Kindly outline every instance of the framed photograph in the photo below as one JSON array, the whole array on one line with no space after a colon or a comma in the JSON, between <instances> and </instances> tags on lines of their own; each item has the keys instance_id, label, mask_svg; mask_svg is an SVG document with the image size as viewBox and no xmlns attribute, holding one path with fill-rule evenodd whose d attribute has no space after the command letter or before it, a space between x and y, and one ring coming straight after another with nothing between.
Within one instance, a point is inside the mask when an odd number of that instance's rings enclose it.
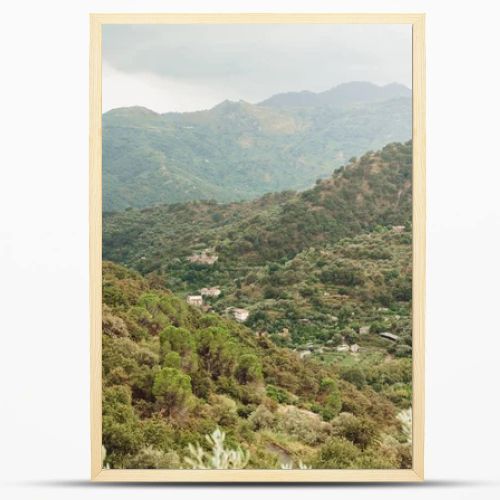
<instances>
[{"instance_id":1,"label":"framed photograph","mask_svg":"<svg viewBox=\"0 0 500 500\"><path fill-rule=\"evenodd\" d=\"M284 482L423 481L424 439L425 146L424 14L92 14L90 18L90 252L92 480L100 481L217 482Z\"/></svg>"}]
</instances>

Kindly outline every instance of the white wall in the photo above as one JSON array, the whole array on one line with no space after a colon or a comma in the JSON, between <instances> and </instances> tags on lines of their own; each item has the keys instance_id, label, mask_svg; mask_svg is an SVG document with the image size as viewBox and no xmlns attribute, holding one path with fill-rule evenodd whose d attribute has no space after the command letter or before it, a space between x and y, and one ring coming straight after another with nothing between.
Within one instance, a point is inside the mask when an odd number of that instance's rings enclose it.
<instances>
[{"instance_id":1,"label":"white wall","mask_svg":"<svg viewBox=\"0 0 500 500\"><path fill-rule=\"evenodd\" d=\"M85 486L89 473L89 460L87 254L88 12L122 11L281 11L318 11L403 12L427 12L428 130L428 258L426 474L430 485L410 488L384 487L315 488L314 494L323 499L337 494L344 498L398 498L403 494L413 498L499 498L498 485L488 482L499 475L499 401L498 396L500 336L499 305L500 208L498 186L500 182L499 137L498 1L303 1L255 0L243 2L219 1L32 1L3 2L0 34L2 51L1 101L0 256L1 359L0 466L8 498L77 498L98 497L127 498L138 495L163 499L171 494L200 494L207 498L252 498L261 491L249 489L175 489ZM297 487L272 491L297 499L308 493Z\"/></svg>"}]
</instances>

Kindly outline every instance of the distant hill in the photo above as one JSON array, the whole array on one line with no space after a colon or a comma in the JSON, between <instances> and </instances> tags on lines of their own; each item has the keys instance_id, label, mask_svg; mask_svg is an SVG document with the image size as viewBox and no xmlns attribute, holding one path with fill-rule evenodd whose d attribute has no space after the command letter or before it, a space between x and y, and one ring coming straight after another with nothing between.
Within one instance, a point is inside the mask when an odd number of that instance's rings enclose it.
<instances>
[{"instance_id":1,"label":"distant hill","mask_svg":"<svg viewBox=\"0 0 500 500\"><path fill-rule=\"evenodd\" d=\"M222 202L254 199L262 194L290 189L303 190L311 187L316 179L327 177L350 158L369 150L377 149L390 142L408 140L411 136L411 92L406 88L396 84L383 87L365 83L350 83L319 94L305 93L277 95L257 105L244 102L225 101L209 110L187 113L158 114L145 108L136 107L111 110L103 115L103 211L119 211L130 207L141 208L158 204L212 199Z\"/></svg>"},{"instance_id":2,"label":"distant hill","mask_svg":"<svg viewBox=\"0 0 500 500\"><path fill-rule=\"evenodd\" d=\"M394 83L383 86L379 86L369 82L350 82L336 86L329 90L323 92L315 93L307 91L297 92L292 92L277 94L259 103L260 105L278 107L306 107L329 106L345 106L362 103L386 101L401 98L411 98L411 90L405 86L400 84Z\"/></svg>"}]
</instances>

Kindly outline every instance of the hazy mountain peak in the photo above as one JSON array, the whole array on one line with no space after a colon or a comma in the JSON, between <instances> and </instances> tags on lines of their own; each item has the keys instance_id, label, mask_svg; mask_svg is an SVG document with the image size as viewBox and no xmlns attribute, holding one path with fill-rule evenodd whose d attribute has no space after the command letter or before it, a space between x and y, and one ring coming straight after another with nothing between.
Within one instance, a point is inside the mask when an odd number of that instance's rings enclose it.
<instances>
[{"instance_id":1,"label":"hazy mountain peak","mask_svg":"<svg viewBox=\"0 0 500 500\"><path fill-rule=\"evenodd\" d=\"M237 110L249 105L250 104L243 100L234 101L226 99L213 107L212 110L221 110L226 111Z\"/></svg>"},{"instance_id":2,"label":"hazy mountain peak","mask_svg":"<svg viewBox=\"0 0 500 500\"><path fill-rule=\"evenodd\" d=\"M116 108L108 111L103 115L118 116L122 115L135 116L158 116L160 114L148 108L141 106L135 105L137 106L132 106Z\"/></svg>"},{"instance_id":3,"label":"hazy mountain peak","mask_svg":"<svg viewBox=\"0 0 500 500\"><path fill-rule=\"evenodd\" d=\"M277 94L263 101L259 104L264 106L283 107L310 107L333 106L342 106L359 103L384 101L404 97L411 98L411 90L402 84L394 83L380 86L370 82L358 81L353 81L340 84L330 89L323 92L316 93L308 91L290 92Z\"/></svg>"}]
</instances>

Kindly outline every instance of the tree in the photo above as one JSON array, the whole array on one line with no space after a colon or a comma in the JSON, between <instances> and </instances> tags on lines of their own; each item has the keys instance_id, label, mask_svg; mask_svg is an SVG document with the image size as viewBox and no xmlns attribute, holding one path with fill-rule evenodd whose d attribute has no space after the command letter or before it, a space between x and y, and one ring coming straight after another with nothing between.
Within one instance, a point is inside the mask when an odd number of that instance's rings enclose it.
<instances>
[{"instance_id":1,"label":"tree","mask_svg":"<svg viewBox=\"0 0 500 500\"><path fill-rule=\"evenodd\" d=\"M164 367L156 374L153 385L153 394L159 403L168 411L171 416L175 411L179 411L183 409L189 401L192 395L191 380L189 376L176 368Z\"/></svg>"},{"instance_id":2,"label":"tree","mask_svg":"<svg viewBox=\"0 0 500 500\"><path fill-rule=\"evenodd\" d=\"M215 380L222 376L231 376L235 367L234 344L226 329L219 327L210 327L199 331L200 335L198 345L198 352L201 364L212 377Z\"/></svg>"},{"instance_id":3,"label":"tree","mask_svg":"<svg viewBox=\"0 0 500 500\"><path fill-rule=\"evenodd\" d=\"M321 380L320 387L320 393L325 395L322 407L321 414L324 420L330 420L336 416L340 412L342 405L341 393L335 380L330 378L325 378Z\"/></svg>"},{"instance_id":4,"label":"tree","mask_svg":"<svg viewBox=\"0 0 500 500\"><path fill-rule=\"evenodd\" d=\"M179 328L172 326L167 326L160 334L160 344L162 348L162 352L165 354L170 350L178 352L182 356L191 353L195 348L195 343L190 331L184 328Z\"/></svg>"},{"instance_id":5,"label":"tree","mask_svg":"<svg viewBox=\"0 0 500 500\"><path fill-rule=\"evenodd\" d=\"M244 384L261 381L262 377L262 368L258 358L252 354L243 354L240 358L236 370L235 375L238 380L241 384Z\"/></svg>"},{"instance_id":6,"label":"tree","mask_svg":"<svg viewBox=\"0 0 500 500\"><path fill-rule=\"evenodd\" d=\"M182 359L180 360L180 364L177 368L182 367L182 369L192 374L198 369L198 361L196 353L196 343L192 333L187 328L178 328L173 326L169 326L160 332L160 354L162 355L164 360L170 351L178 353ZM173 362L173 356L170 360Z\"/></svg>"},{"instance_id":7,"label":"tree","mask_svg":"<svg viewBox=\"0 0 500 500\"><path fill-rule=\"evenodd\" d=\"M180 355L176 352L175 351L171 351L166 354L163 361L163 366L166 367L175 368L179 369L181 366L181 359Z\"/></svg>"},{"instance_id":8,"label":"tree","mask_svg":"<svg viewBox=\"0 0 500 500\"><path fill-rule=\"evenodd\" d=\"M103 396L103 445L106 451L106 463L113 467L122 467L125 459L130 456L138 452L143 443L143 437L140 431L139 420L132 406L132 397L130 388L126 386L115 386L110 388L105 388Z\"/></svg>"},{"instance_id":9,"label":"tree","mask_svg":"<svg viewBox=\"0 0 500 500\"><path fill-rule=\"evenodd\" d=\"M351 414L343 413L335 419L333 423L338 434L356 445L363 450L365 449L374 442L378 434L376 425L370 420L364 417L357 417Z\"/></svg>"}]
</instances>

